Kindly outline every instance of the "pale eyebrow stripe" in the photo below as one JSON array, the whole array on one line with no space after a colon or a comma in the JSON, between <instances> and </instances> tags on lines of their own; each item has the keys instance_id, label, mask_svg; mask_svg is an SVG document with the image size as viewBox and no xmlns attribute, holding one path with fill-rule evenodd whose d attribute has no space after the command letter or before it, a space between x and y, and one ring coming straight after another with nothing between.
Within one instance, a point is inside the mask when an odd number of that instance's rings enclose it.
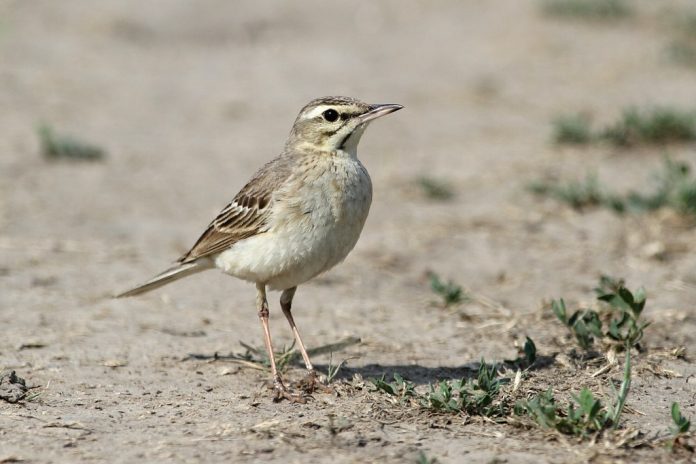
<instances>
[{"instance_id":1,"label":"pale eyebrow stripe","mask_svg":"<svg viewBox=\"0 0 696 464\"><path fill-rule=\"evenodd\" d=\"M310 111L307 113L303 114L303 119L312 119L320 115L325 111L328 109L332 109L334 107L330 105L321 105L319 106L314 108Z\"/></svg>"}]
</instances>

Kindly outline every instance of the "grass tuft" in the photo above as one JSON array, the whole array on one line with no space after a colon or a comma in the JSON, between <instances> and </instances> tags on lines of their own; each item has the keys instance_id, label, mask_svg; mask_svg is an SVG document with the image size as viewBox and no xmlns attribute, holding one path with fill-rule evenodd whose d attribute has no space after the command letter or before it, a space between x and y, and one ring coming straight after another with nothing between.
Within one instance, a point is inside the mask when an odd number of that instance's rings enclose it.
<instances>
[{"instance_id":1,"label":"grass tuft","mask_svg":"<svg viewBox=\"0 0 696 464\"><path fill-rule=\"evenodd\" d=\"M508 383L509 379L500 376L497 365L488 364L482 359L476 379L466 379L442 380L431 385L428 392L421 394L416 391L413 383L405 380L398 374L394 373L392 382L387 382L384 375L378 379L369 379L376 391L385 393L401 404L415 404L428 411L441 413L477 415L489 417L497 417L502 416L508 412L509 408L506 402L500 399L500 389L503 384Z\"/></svg>"},{"instance_id":2,"label":"grass tuft","mask_svg":"<svg viewBox=\"0 0 696 464\"><path fill-rule=\"evenodd\" d=\"M65 159L76 161L97 161L102 160L105 156L105 151L101 148L86 142L80 140L74 137L55 133L48 125L41 125L37 131L40 141L40 149L43 157L50 160Z\"/></svg>"},{"instance_id":3,"label":"grass tuft","mask_svg":"<svg viewBox=\"0 0 696 464\"><path fill-rule=\"evenodd\" d=\"M687 164L667 158L664 163L662 170L657 172L654 176L656 180L656 187L652 192L644 193L634 191L623 195L619 195L609 192L600 184L595 176L589 176L582 182L572 181L565 183L550 181L539 181L529 185L529 190L538 195L553 198L572 207L577 210L582 210L592 207L604 207L619 213L629 212L640 213L652 211L662 208L669 208L684 216L691 216L696 217L696 180Z\"/></svg>"},{"instance_id":4,"label":"grass tuft","mask_svg":"<svg viewBox=\"0 0 696 464\"><path fill-rule=\"evenodd\" d=\"M588 388L582 388L578 395L573 395L572 401L568 403L566 408L561 407L550 389L527 400L518 402L513 409L517 416L527 416L543 428L554 429L560 433L585 438L619 426L620 420L629 391L631 380L630 351L626 349L626 357L622 385L613 403L606 407Z\"/></svg>"},{"instance_id":5,"label":"grass tuft","mask_svg":"<svg viewBox=\"0 0 696 464\"><path fill-rule=\"evenodd\" d=\"M622 208L620 201L613 195L605 191L601 186L595 175L589 175L582 181L570 181L566 183L562 183L555 181L538 181L530 184L529 190L537 195L549 197L555 199L572 207L572 208L580 211L588 208L600 206L607 206L620 211Z\"/></svg>"},{"instance_id":6,"label":"grass tuft","mask_svg":"<svg viewBox=\"0 0 696 464\"><path fill-rule=\"evenodd\" d=\"M557 117L552 121L553 131L552 140L558 144L570 144L579 145L586 144L592 141L593 136L589 120L585 115L579 114L573 115L565 115Z\"/></svg>"},{"instance_id":7,"label":"grass tuft","mask_svg":"<svg viewBox=\"0 0 696 464\"><path fill-rule=\"evenodd\" d=\"M677 109L665 106L641 109L633 107L625 109L618 120L604 128L595 131L591 126L589 119L581 114L562 115L552 120L552 137L554 142L558 144L587 144L593 142L605 141L617 147L630 147L638 145L657 145L678 142L688 142L696 140L696 112Z\"/></svg>"},{"instance_id":8,"label":"grass tuft","mask_svg":"<svg viewBox=\"0 0 696 464\"><path fill-rule=\"evenodd\" d=\"M454 191L451 185L443 180L425 176L418 178L418 184L425 197L431 200L440 201L444 201L451 200L454 196Z\"/></svg>"},{"instance_id":9,"label":"grass tuft","mask_svg":"<svg viewBox=\"0 0 696 464\"><path fill-rule=\"evenodd\" d=\"M641 144L664 144L672 142L682 142L696 140L696 113L667 107L657 107L641 111L635 108L629 108L624 111L619 121L600 132L599 138L606 140L616 146L625 147Z\"/></svg>"},{"instance_id":10,"label":"grass tuft","mask_svg":"<svg viewBox=\"0 0 696 464\"><path fill-rule=\"evenodd\" d=\"M624 287L622 281L603 276L600 281L597 300L603 304L598 311L594 309L579 309L570 314L563 299L552 301L551 308L558 320L566 326L574 337L581 348L587 350L593 347L595 340L601 340L604 344L615 348L619 347L640 348L639 344L649 323L643 322L640 318L646 302L646 296L643 287L633 292Z\"/></svg>"},{"instance_id":11,"label":"grass tuft","mask_svg":"<svg viewBox=\"0 0 696 464\"><path fill-rule=\"evenodd\" d=\"M420 451L416 461L416 464L438 464L439 462L436 458L432 457L428 457L423 451Z\"/></svg>"},{"instance_id":12,"label":"grass tuft","mask_svg":"<svg viewBox=\"0 0 696 464\"><path fill-rule=\"evenodd\" d=\"M631 10L628 5L624 0L544 0L541 4L542 11L547 15L564 18L594 20L611 20L625 18L631 14Z\"/></svg>"},{"instance_id":13,"label":"grass tuft","mask_svg":"<svg viewBox=\"0 0 696 464\"><path fill-rule=\"evenodd\" d=\"M427 275L430 284L431 290L441 298L444 307L448 307L467 301L469 299L462 287L450 280L451 281L444 282L439 275L433 272L428 272Z\"/></svg>"}]
</instances>

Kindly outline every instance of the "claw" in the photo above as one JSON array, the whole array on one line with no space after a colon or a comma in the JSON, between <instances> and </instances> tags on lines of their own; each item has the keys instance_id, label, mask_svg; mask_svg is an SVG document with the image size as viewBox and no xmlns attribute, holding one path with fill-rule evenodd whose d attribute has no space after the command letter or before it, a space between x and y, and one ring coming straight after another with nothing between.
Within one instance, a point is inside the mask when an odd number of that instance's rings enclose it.
<instances>
[{"instance_id":1,"label":"claw","mask_svg":"<svg viewBox=\"0 0 696 464\"><path fill-rule=\"evenodd\" d=\"M275 395L273 401L275 402L279 402L285 399L292 403L298 403L302 404L306 403L306 399L303 395L299 394L294 394L289 391L285 386L279 376L274 381L274 385Z\"/></svg>"},{"instance_id":2,"label":"claw","mask_svg":"<svg viewBox=\"0 0 696 464\"><path fill-rule=\"evenodd\" d=\"M333 392L333 389L327 385L323 384L320 380L315 370L311 368L308 372L305 378L304 378L298 382L297 387L307 394L313 393L317 391L321 391L324 393L329 393Z\"/></svg>"}]
</instances>

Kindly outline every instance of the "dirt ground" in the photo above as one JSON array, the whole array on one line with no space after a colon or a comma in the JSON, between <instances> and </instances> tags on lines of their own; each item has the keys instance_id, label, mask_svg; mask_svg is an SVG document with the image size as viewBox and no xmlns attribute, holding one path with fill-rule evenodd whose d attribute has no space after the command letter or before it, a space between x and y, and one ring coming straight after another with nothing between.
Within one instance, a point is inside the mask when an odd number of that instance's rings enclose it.
<instances>
[{"instance_id":1,"label":"dirt ground","mask_svg":"<svg viewBox=\"0 0 696 464\"><path fill-rule=\"evenodd\" d=\"M696 101L695 70L671 63L663 53L671 38L669 18L689 3L633 1L634 15L617 21L566 20L543 15L538 1L231 2L221 1L5 1L0 4L0 370L11 369L36 389L21 403L0 402L0 462L415 462L421 453L440 462L651 462L694 461L693 454L674 454L656 442L669 435L669 404L679 402L685 415L696 419L696 366L690 361L696 347L696 230L666 212L619 216L601 208L582 212L531 194L526 185L544 176L575 178L593 172L619 190L646 185L665 152L696 167L695 144L617 150L601 144L583 148L562 148L550 143L551 119L564 112L586 112L598 123L612 121L629 105L673 105L692 110ZM348 358L330 393L316 393L307 404L272 403L267 373L211 356L245 351L238 342L263 346L252 286L211 270L139 298L115 301L108 296L156 274L188 248L211 219L264 161L278 153L299 108L313 97L348 94L371 102L402 103L405 109L372 125L361 143L360 156L372 176L375 191L371 213L357 247L342 265L299 289L295 303L296 320L310 348L357 336L362 342L343 351L315 358L320 370ZM370 387L369 378L398 372L424 390L437 379L470 376L478 361L512 359L528 335L546 362L526 373L521 392L551 389L567 397L586 385L603 398L611 398L610 381L621 379L620 365L594 378L600 363L573 370L566 361L573 344L542 302L562 296L571 304L593 301L592 289L601 273L625 278L629 286L648 289L646 350L635 358L633 382L621 428L640 437L622 446L607 438L581 442L543 430L459 415L438 415L394 404ZM35 129L40 122L99 145L109 153L102 162L46 161L41 155ZM425 276L429 269L466 287L476 298L451 310L438 306ZM451 183L456 196L448 202L425 197L416 180L423 175ZM290 343L292 339L273 293L271 324L277 346ZM295 366L285 375L296 381L304 372ZM664 354L686 346L685 359Z\"/></svg>"}]
</instances>

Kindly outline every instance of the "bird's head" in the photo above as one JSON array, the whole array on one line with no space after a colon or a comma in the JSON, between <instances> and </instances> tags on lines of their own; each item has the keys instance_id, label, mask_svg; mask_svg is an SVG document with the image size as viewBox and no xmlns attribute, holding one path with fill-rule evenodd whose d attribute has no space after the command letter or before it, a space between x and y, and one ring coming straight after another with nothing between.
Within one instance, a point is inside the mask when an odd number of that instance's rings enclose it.
<instances>
[{"instance_id":1,"label":"bird's head","mask_svg":"<svg viewBox=\"0 0 696 464\"><path fill-rule=\"evenodd\" d=\"M358 143L365 129L370 122L375 119L401 109L402 105L394 104L368 104L356 99L347 97L324 97L312 101L302 108L293 126L288 140L287 149L309 149L330 152L342 150L355 156Z\"/></svg>"}]
</instances>

